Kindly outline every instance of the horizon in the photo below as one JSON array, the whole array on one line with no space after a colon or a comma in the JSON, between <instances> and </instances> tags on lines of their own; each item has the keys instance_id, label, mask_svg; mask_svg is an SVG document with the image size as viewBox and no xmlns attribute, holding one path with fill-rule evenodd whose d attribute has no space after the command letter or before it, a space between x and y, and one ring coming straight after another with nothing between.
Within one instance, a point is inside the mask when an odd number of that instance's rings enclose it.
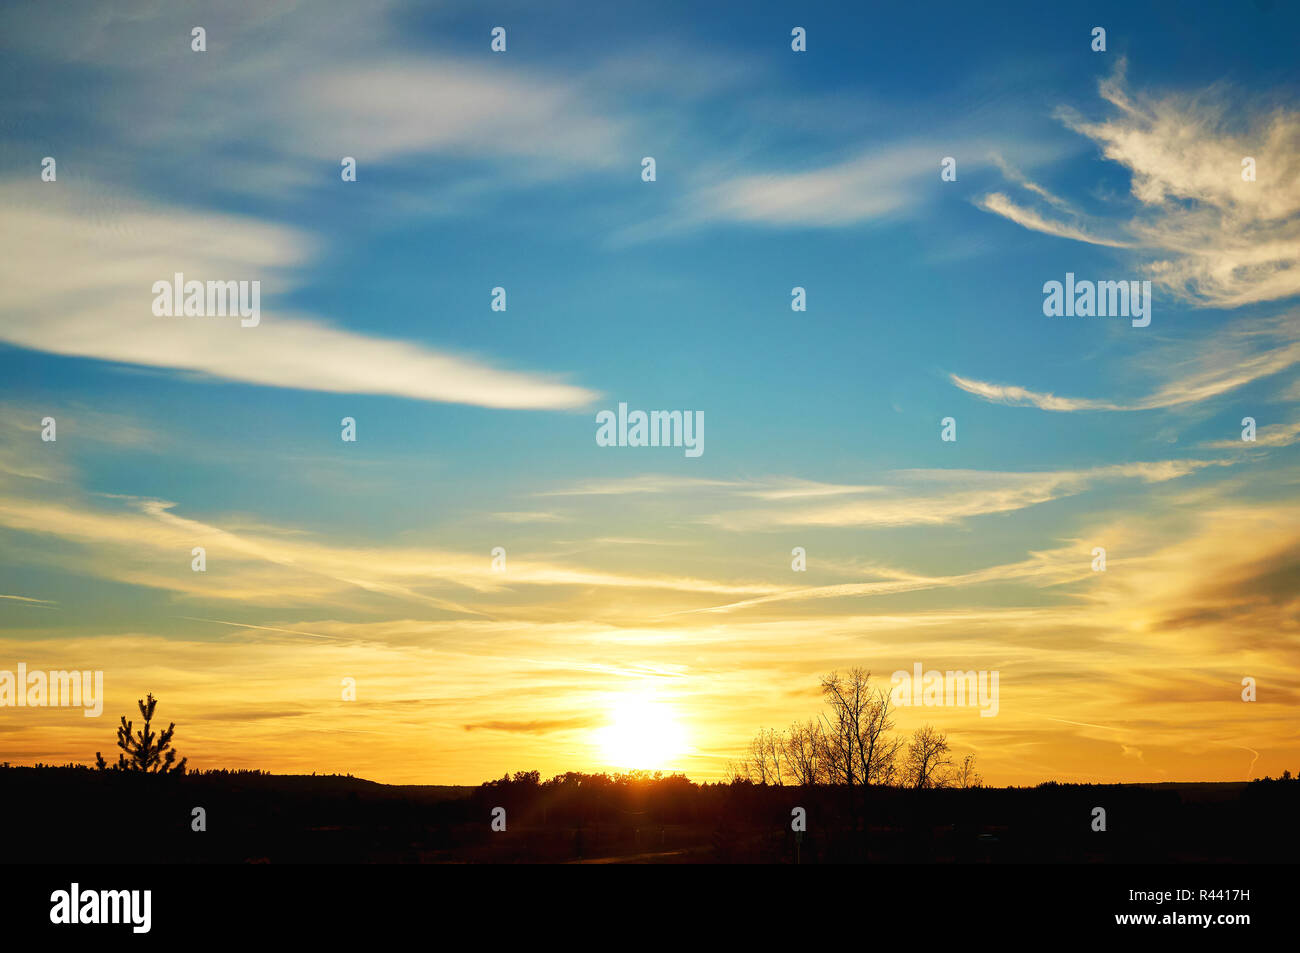
<instances>
[{"instance_id":1,"label":"horizon","mask_svg":"<svg viewBox=\"0 0 1300 953\"><path fill-rule=\"evenodd\" d=\"M757 736L825 713L821 679L860 666L894 699L895 738L932 726L993 786L1247 782L1300 766L1300 303L1300 120L1296 9L1224 7L1176 23L1156 4L1100 4L1086 14L1017 2L1004 10L852 9L767 3L623 10L564 4L544 12L397 1L244 11L79 2L0 9L0 75L15 94L0 129L0 286L0 673L13 673L11 703L0 703L0 762L91 763L148 693L191 768L348 775L385 784L479 785L504 770L681 772L697 783L722 781ZM31 674L102 675L96 718L77 705L19 704Z\"/></svg>"},{"instance_id":2,"label":"horizon","mask_svg":"<svg viewBox=\"0 0 1300 953\"><path fill-rule=\"evenodd\" d=\"M518 783L514 775L530 773L526 771L504 772L502 778L490 778L476 783L412 782L384 782L352 774L326 773L287 774L252 768L246 769L206 768L186 771L182 777L252 776L275 779L305 779L357 781L387 787L448 788L472 791L508 781ZM1116 782L1062 781L1050 780L1031 785L992 785L981 783L970 788L947 786L929 789L952 791L975 790L1030 790L1050 786L1068 787L1153 786L1247 785L1253 782L1284 782L1298 779L1287 769L1283 775L1212 781L1134 781ZM542 787L574 777L604 778L612 782L641 783L652 784L661 781L683 780L697 787L712 785L727 787L734 785L765 786L749 779L697 780L683 773L630 769L625 771L565 772L549 777L540 774L536 782ZM0 761L0 769L97 771L95 765L82 763L54 764L14 764ZM812 785L782 782L766 784L770 788L812 788L833 790L848 787L841 782L818 782ZM914 789L902 784L885 785L870 786L906 793Z\"/></svg>"}]
</instances>

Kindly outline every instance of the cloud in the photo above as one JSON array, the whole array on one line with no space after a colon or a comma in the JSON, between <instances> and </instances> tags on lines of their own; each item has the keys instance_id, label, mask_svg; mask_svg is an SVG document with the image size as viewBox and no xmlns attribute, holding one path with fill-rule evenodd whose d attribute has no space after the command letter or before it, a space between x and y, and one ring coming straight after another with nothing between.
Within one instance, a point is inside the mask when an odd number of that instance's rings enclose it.
<instances>
[{"instance_id":1,"label":"cloud","mask_svg":"<svg viewBox=\"0 0 1300 953\"><path fill-rule=\"evenodd\" d=\"M768 500L796 499L860 494L882 491L884 487L865 485L833 484L799 478L786 478L776 477L760 480L730 480L683 477L668 475L647 474L639 476L605 481L590 481L566 488L542 492L538 496L592 495L596 496L619 495L650 495L693 490L716 490Z\"/></svg>"},{"instance_id":2,"label":"cloud","mask_svg":"<svg viewBox=\"0 0 1300 953\"><path fill-rule=\"evenodd\" d=\"M848 158L838 158L839 145L825 147L837 150L836 158L773 161L770 156L784 154L786 144L773 144L762 153L761 163L750 154L700 161L684 173L685 193L666 212L620 228L611 239L617 245L647 241L696 229L718 226L747 226L770 229L839 229L918 216L942 192L934 188L943 156L962 156L962 175L971 175L999 161L988 140L972 129L970 121L958 116L946 125L942 139L902 133L890 141L855 147ZM791 122L810 122L805 98L749 105L761 127L776 109L789 109ZM821 130L836 124L843 110L860 108L856 99L851 105L839 101L815 119ZM1017 143L1028 162L1039 162L1047 155L1046 150L1030 142ZM875 106L876 122L906 127L906 116L886 118L884 106ZM801 152L807 152L807 142L799 142Z\"/></svg>"},{"instance_id":3,"label":"cloud","mask_svg":"<svg viewBox=\"0 0 1300 953\"><path fill-rule=\"evenodd\" d=\"M980 208L999 214L1026 228L1055 236L1107 247L1123 248L1132 247L1131 243L1091 235L1078 226L1063 222L1051 220L1032 210L1016 204L1003 193L995 192L982 197L977 203Z\"/></svg>"},{"instance_id":4,"label":"cloud","mask_svg":"<svg viewBox=\"0 0 1300 953\"><path fill-rule=\"evenodd\" d=\"M1293 445L1300 437L1300 420L1287 423L1271 424L1258 427L1255 442L1247 442L1239 439L1208 442L1202 446L1211 449L1232 449L1236 450L1256 448L1275 448Z\"/></svg>"},{"instance_id":5,"label":"cloud","mask_svg":"<svg viewBox=\"0 0 1300 953\"><path fill-rule=\"evenodd\" d=\"M101 217L96 193L70 183L46 184L0 183L0 200L10 226L0 247L0 282L7 290L0 308L0 340L26 348L65 355L198 372L251 384L332 392L379 394L497 408L562 409L584 406L596 397L593 392L541 375L495 368L478 360L438 351L420 344L365 335L334 327L312 316L281 312L274 301L294 286L291 270L312 256L312 244L298 231L245 218L130 201ZM241 327L239 318L154 316L152 285L179 272L200 280L261 280L263 317L257 327Z\"/></svg>"},{"instance_id":6,"label":"cloud","mask_svg":"<svg viewBox=\"0 0 1300 953\"><path fill-rule=\"evenodd\" d=\"M1269 108L1259 95L1247 96L1221 85L1194 93L1130 94L1125 88L1123 61L1112 77L1100 82L1100 93L1117 111L1108 119L1089 122L1067 108L1058 113L1065 125L1101 146L1103 157L1127 167L1132 177L1131 192L1139 207L1130 220L1115 223L1131 237L1127 240L1101 239L1067 222L1049 218L993 192L979 206L1030 229L1083 242L1144 249L1154 257L1143 266L1156 283L1198 307L1233 308L1300 295L1300 112L1283 106ZM1243 159L1254 159L1257 181L1242 180Z\"/></svg>"},{"instance_id":7,"label":"cloud","mask_svg":"<svg viewBox=\"0 0 1300 953\"><path fill-rule=\"evenodd\" d=\"M580 730L590 728L601 723L599 719L591 716L579 716L567 718L539 719L524 721L489 721L463 725L466 731L487 730L512 733L535 734L548 734L556 732Z\"/></svg>"},{"instance_id":8,"label":"cloud","mask_svg":"<svg viewBox=\"0 0 1300 953\"><path fill-rule=\"evenodd\" d=\"M549 511L506 511L492 514L493 518L506 522L515 523L547 523L564 521L567 517Z\"/></svg>"},{"instance_id":9,"label":"cloud","mask_svg":"<svg viewBox=\"0 0 1300 953\"><path fill-rule=\"evenodd\" d=\"M791 479L777 482L772 485L759 487L745 491L746 495L768 500L811 498L882 492L887 488L873 485L830 484L802 479Z\"/></svg>"},{"instance_id":10,"label":"cloud","mask_svg":"<svg viewBox=\"0 0 1300 953\"><path fill-rule=\"evenodd\" d=\"M929 183L937 177L940 159L950 153L966 156L962 171L969 173L993 161L988 145L977 137L964 135L955 140L951 135L940 144L913 139L864 148L850 158L809 168L775 168L756 171L744 162L722 162L701 166L689 183L686 195L668 214L624 228L616 234L615 242L635 242L694 228L719 225L745 225L766 228L841 228L913 215L935 194ZM1027 145L1026 150L1036 156L1039 150Z\"/></svg>"},{"instance_id":11,"label":"cloud","mask_svg":"<svg viewBox=\"0 0 1300 953\"><path fill-rule=\"evenodd\" d=\"M625 479L602 481L590 481L566 488L542 492L536 495L545 496L595 495L660 494L685 490L731 488L743 485L733 481L680 477L665 475L644 475Z\"/></svg>"},{"instance_id":12,"label":"cloud","mask_svg":"<svg viewBox=\"0 0 1300 953\"><path fill-rule=\"evenodd\" d=\"M177 515L175 503L157 500L114 500L118 509L0 495L0 528L76 543L83 549L71 558L77 572L182 595L196 602L241 602L251 605L339 605L357 608L363 595L427 606L466 616L495 612L498 599L509 605L515 592L536 586L552 592L547 599L553 610L560 604L555 588L569 588L591 602L591 589L747 596L781 591L785 586L763 582L730 582L680 574L622 573L512 556L508 573L493 573L485 555L424 547L339 545L311 536L272 530L233 532L211 522ZM204 546L210 571L192 573L189 562L192 547ZM58 564L67 571L66 555Z\"/></svg>"},{"instance_id":13,"label":"cloud","mask_svg":"<svg viewBox=\"0 0 1300 953\"><path fill-rule=\"evenodd\" d=\"M1138 639L1148 636L1167 639L1176 633L1181 652L1218 654L1248 647L1253 653L1294 653L1294 630L1300 605L1300 510L1288 500L1247 504L1221 498L1192 513L1189 526L1174 539L1162 533L1155 544L1129 558L1121 574L1108 573L1108 585L1095 591L1090 610L1103 622ZM1239 691L1241 674L1234 679Z\"/></svg>"},{"instance_id":14,"label":"cloud","mask_svg":"<svg viewBox=\"0 0 1300 953\"><path fill-rule=\"evenodd\" d=\"M995 154L992 160L1006 178L1033 193L1057 208L1069 211L1070 207L1068 202L1027 177L1009 163L1000 155Z\"/></svg>"},{"instance_id":15,"label":"cloud","mask_svg":"<svg viewBox=\"0 0 1300 953\"><path fill-rule=\"evenodd\" d=\"M1276 399L1283 402L1300 402L1300 376L1284 384L1278 393Z\"/></svg>"},{"instance_id":16,"label":"cloud","mask_svg":"<svg viewBox=\"0 0 1300 953\"><path fill-rule=\"evenodd\" d=\"M291 86L276 118L300 133L285 137L285 143L325 160L352 153L378 161L412 155L513 156L557 161L579 169L614 165L623 154L624 124L602 116L579 87L541 75L480 65L480 61L442 56L434 63L422 58L396 58L381 65L335 66L298 78Z\"/></svg>"},{"instance_id":17,"label":"cloud","mask_svg":"<svg viewBox=\"0 0 1300 953\"><path fill-rule=\"evenodd\" d=\"M1036 783L1046 777L1136 779L1119 746L1140 747L1148 764L1182 780L1240 776L1251 759L1228 744L1265 752L1260 768L1276 775L1294 755L1294 619L1300 515L1288 501L1181 507L1191 525L1172 532L1160 513L1116 514L1116 524L1089 527L1079 540L1017 560L942 577L915 573L915 581L970 587L982 582L1019 581L1033 588L1071 584L1072 601L1058 605L1025 598L1012 605L965 603L953 608L870 613L860 599L846 599L839 614L782 618L731 613L684 615L673 628L578 622L570 611L557 621L401 618L373 621L286 615L281 608L213 638L201 625L168 627L168 639L136 634L14 636L7 650L34 670L72 668L106 671L106 721L130 710L145 691L154 691L194 767L260 767L288 773L338 770L391 782L478 783L518 760L526 738L527 767L550 773L601 764L598 746L579 720L596 727L607 703L658 673L702 744L680 766L696 779L716 778L761 724L783 724L815 714L817 677L851 659L870 666L880 680L921 660L927 668L1000 670L1003 695L996 726L973 735L969 709L929 709L900 715L900 736L930 720L962 747L978 747L983 774L999 783ZM104 723L53 708L40 719L20 722L5 743L14 759L86 761L104 742ZM338 701L341 676L356 677L374 744L355 746L355 712ZM1085 548L1095 538L1110 547L1110 570L1092 574ZM1262 700L1251 706L1237 701L1243 674L1260 675ZM239 721L229 720L231 685L240 686ZM883 570L878 581L908 581L908 572ZM1034 751L1053 751L1047 762L1036 762Z\"/></svg>"},{"instance_id":18,"label":"cloud","mask_svg":"<svg viewBox=\"0 0 1300 953\"><path fill-rule=\"evenodd\" d=\"M1219 331L1203 341L1167 347L1146 362L1148 366L1139 376L1159 373L1172 378L1148 395L1126 401L1061 396L1010 384L1000 384L952 374L948 377L956 387L990 402L1014 406L1030 406L1049 411L1137 411L1175 407L1211 399L1300 364L1300 312Z\"/></svg>"},{"instance_id":19,"label":"cloud","mask_svg":"<svg viewBox=\"0 0 1300 953\"><path fill-rule=\"evenodd\" d=\"M703 521L732 531L789 526L819 526L830 527L936 525L954 524L976 516L1015 511L1080 493L1109 480L1138 479L1150 483L1171 480L1223 462L1172 460L1110 465L1075 471L1011 472L964 470L920 470L896 471L896 477L905 482L869 499L822 505L724 512Z\"/></svg>"},{"instance_id":20,"label":"cloud","mask_svg":"<svg viewBox=\"0 0 1300 953\"><path fill-rule=\"evenodd\" d=\"M902 146L871 151L838 165L802 172L777 172L741 175L696 191L690 203L700 217L706 220L785 227L811 226L832 227L849 225L894 214L912 203L916 184L923 173L930 174L937 162L936 150L915 146Z\"/></svg>"},{"instance_id":21,"label":"cloud","mask_svg":"<svg viewBox=\"0 0 1300 953\"><path fill-rule=\"evenodd\" d=\"M7 594L0 594L0 599L11 600L31 605L34 607L52 607L57 604L49 600L45 600L17 595Z\"/></svg>"},{"instance_id":22,"label":"cloud","mask_svg":"<svg viewBox=\"0 0 1300 953\"><path fill-rule=\"evenodd\" d=\"M1053 586L1088 578L1092 573L1087 548L1076 544L1050 551L1033 553L1025 560L947 576L935 576L877 568L871 574L886 578L869 581L805 587L723 605L686 611L690 613L703 612L727 612L769 604L831 599L881 596L944 588L956 588L1003 582L1023 582L1038 586Z\"/></svg>"},{"instance_id":23,"label":"cloud","mask_svg":"<svg viewBox=\"0 0 1300 953\"><path fill-rule=\"evenodd\" d=\"M1005 385L965 378L951 373L948 378L959 388L991 402L1017 406L1035 406L1041 409L1052 411L1142 409L1137 407L1126 408L1121 405L1108 401L1079 398L1059 397L1053 394L1036 392L1014 385Z\"/></svg>"},{"instance_id":24,"label":"cloud","mask_svg":"<svg viewBox=\"0 0 1300 953\"><path fill-rule=\"evenodd\" d=\"M1068 222L1054 221L1029 208L1018 205L1001 192L991 192L975 203L986 212L993 212L1033 231L1041 231L1045 234L1054 235L1058 238L1069 238L1076 242L1085 242L1113 248L1131 248L1131 243L1118 241L1112 238L1102 238L1089 234L1081 228Z\"/></svg>"},{"instance_id":25,"label":"cloud","mask_svg":"<svg viewBox=\"0 0 1300 953\"><path fill-rule=\"evenodd\" d=\"M48 11L6 10L0 17L0 36L22 38L21 54L89 71L100 82L93 108L70 100L68 118L95 126L88 148L98 149L96 165L120 168L121 146L147 168L161 156L172 167L182 155L219 165L224 173L204 185L279 200L288 192L337 179L340 157L355 156L362 170L402 160L433 155L513 160L512 174L526 178L612 166L624 153L625 124L602 113L595 101L598 77L585 84L522 66L514 57L484 57L418 48L401 4L379 0L362 10L349 3L325 1L308 9L297 4L273 4L255 13L180 1L165 8L135 4L128 13L107 16L96 4L73 2ZM206 24L208 52L199 56L190 51L188 31L176 32L179 21ZM132 116L131 123L102 124L104 115ZM454 16L453 11L430 11L434 17Z\"/></svg>"}]
</instances>

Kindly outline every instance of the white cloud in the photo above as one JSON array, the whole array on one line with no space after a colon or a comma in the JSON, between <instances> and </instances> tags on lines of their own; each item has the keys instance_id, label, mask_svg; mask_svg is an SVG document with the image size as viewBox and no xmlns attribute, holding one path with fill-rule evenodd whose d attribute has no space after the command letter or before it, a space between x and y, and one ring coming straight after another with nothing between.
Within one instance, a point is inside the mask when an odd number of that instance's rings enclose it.
<instances>
[{"instance_id":1,"label":"white cloud","mask_svg":"<svg viewBox=\"0 0 1300 953\"><path fill-rule=\"evenodd\" d=\"M369 336L329 325L314 316L279 312L275 299L293 287L290 269L307 261L314 250L306 237L296 230L232 216L116 200L106 214L95 190L62 181L54 184L0 183L0 196L9 226L0 245L0 282L7 291L0 305L0 340L34 350L142 365L187 370L259 385L337 392L379 394L498 408L579 408L594 399L595 393L542 375L498 369L474 359L441 352L416 343ZM241 327L239 318L154 316L152 283L170 279L176 271L200 280L261 280L263 317L258 327Z\"/></svg>"},{"instance_id":2,"label":"white cloud","mask_svg":"<svg viewBox=\"0 0 1300 953\"><path fill-rule=\"evenodd\" d=\"M1086 579L1093 574L1087 548L1077 543L1044 552L1032 552L1026 560L945 576L933 576L884 568L872 569L871 575L882 577L871 581L810 586L760 596L724 605L688 610L682 614L726 612L776 603L882 596L938 589L957 588L1004 582L1019 582L1042 587L1054 586Z\"/></svg>"},{"instance_id":3,"label":"white cloud","mask_svg":"<svg viewBox=\"0 0 1300 953\"><path fill-rule=\"evenodd\" d=\"M1079 226L1064 222L1051 220L1033 210L1017 204L1002 193L995 192L987 195L978 201L977 206L1000 215L1026 228L1063 238L1102 246L1120 248L1132 247L1130 243L1092 235Z\"/></svg>"},{"instance_id":4,"label":"white cloud","mask_svg":"<svg viewBox=\"0 0 1300 953\"><path fill-rule=\"evenodd\" d=\"M912 470L895 472L899 485L878 489L867 499L823 504L723 512L704 521L729 530L748 530L789 526L821 526L825 527L947 525L977 516L1015 511L1086 491L1108 480L1137 479L1150 483L1174 479L1220 463L1191 460L1171 460L1112 465L1074 471L1008 472L966 470Z\"/></svg>"},{"instance_id":5,"label":"white cloud","mask_svg":"<svg viewBox=\"0 0 1300 953\"><path fill-rule=\"evenodd\" d=\"M1283 107L1271 108L1259 97L1217 86L1194 94L1130 95L1125 89L1123 61L1114 76L1100 83L1101 96L1118 110L1108 120L1088 122L1069 109L1059 116L1072 129L1099 144L1106 159L1120 163L1132 173L1132 195L1140 205L1133 219L1117 223L1131 240L1100 239L1073 223L1046 217L996 192L985 197L979 206L1030 229L1083 242L1148 250L1154 258L1143 266L1158 284L1197 306L1231 308L1300 295L1300 112ZM1255 159L1257 181L1243 181L1242 164L1246 156ZM1022 182L1031 191L1044 197L1044 191ZM1058 200L1052 204L1078 217Z\"/></svg>"},{"instance_id":6,"label":"white cloud","mask_svg":"<svg viewBox=\"0 0 1300 953\"><path fill-rule=\"evenodd\" d=\"M936 175L938 157L934 149L911 146L872 151L849 161L823 168L799 172L778 172L743 175L723 181L696 192L690 203L700 217L710 220L777 226L843 226L892 214L912 203L916 182L923 173Z\"/></svg>"},{"instance_id":7,"label":"white cloud","mask_svg":"<svg viewBox=\"0 0 1300 953\"><path fill-rule=\"evenodd\" d=\"M567 518L556 513L545 511L507 511L492 514L495 519L506 522L515 523L549 523L562 521Z\"/></svg>"},{"instance_id":8,"label":"white cloud","mask_svg":"<svg viewBox=\"0 0 1300 953\"><path fill-rule=\"evenodd\" d=\"M105 12L99 4L72 1L49 9L0 9L0 50L12 43L25 57L87 72L97 89L93 100L68 96L58 109L63 122L87 127L76 152L81 168L96 168L101 180L192 182L192 168L220 169L203 181L206 195L252 195L269 204L302 199L308 190L338 183L340 158L357 158L360 184L386 164L404 162L418 175L414 160L437 156L478 161L474 168L443 164L433 197L412 186L401 190L418 208L438 203L470 208L480 193L634 162L626 124L601 106L609 91L598 76L538 69L516 56L491 56L485 31L481 51L427 48L408 30L403 5L381 0L363 6L327 0L312 5L270 4L256 10L199 3L129 4L124 11ZM178 32L177 23L202 23L207 31L208 52L192 53L188 27ZM390 213L407 210L389 191L372 197L372 207ZM455 16L450 10L431 10L429 17Z\"/></svg>"},{"instance_id":9,"label":"white cloud","mask_svg":"<svg viewBox=\"0 0 1300 953\"><path fill-rule=\"evenodd\" d=\"M67 559L76 571L129 584L173 592L203 602L240 602L256 605L320 605L355 606L363 593L475 616L491 610L491 597L504 594L508 605L517 601L514 592L540 586L548 609L554 610L563 598L552 587L571 587L589 601L592 589L747 596L779 592L787 587L775 583L720 580L683 574L625 573L512 556L507 574L492 572L486 555L424 546L346 545L280 528L263 526L234 531L212 521L178 515L176 503L154 499L114 498L94 507L72 498L64 502L6 492L0 483L0 529L77 544L80 551L39 557L63 568ZM218 585L210 574L192 572L188 563L192 546L205 546L210 567L221 566Z\"/></svg>"},{"instance_id":10,"label":"white cloud","mask_svg":"<svg viewBox=\"0 0 1300 953\"><path fill-rule=\"evenodd\" d=\"M640 494L656 494L697 489L732 488L743 485L733 481L648 474L635 477L602 481L590 481L571 487L542 492L538 496L598 496Z\"/></svg>"},{"instance_id":11,"label":"white cloud","mask_svg":"<svg viewBox=\"0 0 1300 953\"><path fill-rule=\"evenodd\" d=\"M1248 442L1238 439L1216 441L1205 444L1206 448L1236 450L1256 448L1275 448L1289 446L1300 440L1300 421L1264 425L1257 428L1255 442Z\"/></svg>"},{"instance_id":12,"label":"white cloud","mask_svg":"<svg viewBox=\"0 0 1300 953\"><path fill-rule=\"evenodd\" d=\"M480 156L507 155L553 159L581 167L611 165L620 155L621 124L600 115L577 87L541 75L484 67L476 62L442 57L435 63L413 58L375 65L334 68L298 79L280 104L280 120L298 132L284 138L285 144L324 159L350 154L381 160L404 155L439 153Z\"/></svg>"},{"instance_id":13,"label":"white cloud","mask_svg":"<svg viewBox=\"0 0 1300 953\"><path fill-rule=\"evenodd\" d=\"M1138 376L1163 375L1170 378L1150 394L1126 401L1061 396L1010 384L999 384L952 374L948 376L955 386L990 402L1016 406L1031 406L1050 411L1136 411L1176 407L1211 399L1300 364L1300 314L1289 314L1219 331L1203 341L1163 348L1146 362L1150 365Z\"/></svg>"}]
</instances>

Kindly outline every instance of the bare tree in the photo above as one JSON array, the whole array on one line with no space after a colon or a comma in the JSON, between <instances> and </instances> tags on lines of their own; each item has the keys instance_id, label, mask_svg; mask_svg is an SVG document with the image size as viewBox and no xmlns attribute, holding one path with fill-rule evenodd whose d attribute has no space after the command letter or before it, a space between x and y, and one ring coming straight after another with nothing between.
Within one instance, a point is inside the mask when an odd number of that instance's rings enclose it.
<instances>
[{"instance_id":1,"label":"bare tree","mask_svg":"<svg viewBox=\"0 0 1300 953\"><path fill-rule=\"evenodd\" d=\"M858 739L859 772L865 784L890 784L894 779L897 753L902 744L901 740L888 736L894 725L890 693L882 688L873 692Z\"/></svg>"},{"instance_id":2,"label":"bare tree","mask_svg":"<svg viewBox=\"0 0 1300 953\"><path fill-rule=\"evenodd\" d=\"M783 785L786 767L784 761L786 746L781 734L773 729L760 730L758 735L751 741L749 758L746 763L751 780L757 784Z\"/></svg>"},{"instance_id":3,"label":"bare tree","mask_svg":"<svg viewBox=\"0 0 1300 953\"><path fill-rule=\"evenodd\" d=\"M894 774L893 766L900 743L887 737L894 724L889 693L883 689L873 689L870 685L870 672L861 668L854 668L844 675L834 672L822 679L822 692L831 708L831 716L826 718L827 766L832 780L850 786L889 782Z\"/></svg>"},{"instance_id":4,"label":"bare tree","mask_svg":"<svg viewBox=\"0 0 1300 953\"><path fill-rule=\"evenodd\" d=\"M907 749L907 761L905 771L907 785L918 789L943 786L946 781L943 769L952 763L948 757L949 747L946 736L928 725L915 731Z\"/></svg>"},{"instance_id":5,"label":"bare tree","mask_svg":"<svg viewBox=\"0 0 1300 953\"><path fill-rule=\"evenodd\" d=\"M772 729L761 730L751 742L748 755L738 766L728 766L728 776L763 785L783 785L786 781L803 786L825 784L847 787L854 812L865 807L870 786L901 784L916 788L955 786L965 788L982 786L982 779L975 769L975 755L966 755L954 770L947 736L928 725L914 732L909 743L892 735L895 724L890 690L871 686L869 671L857 666L844 673L833 671L821 680L822 695L830 709L819 718L792 724L785 733Z\"/></svg>"},{"instance_id":6,"label":"bare tree","mask_svg":"<svg viewBox=\"0 0 1300 953\"><path fill-rule=\"evenodd\" d=\"M831 710L830 717L823 715L827 743L828 768L833 782L842 783L851 788L862 780L857 775L858 760L856 756L859 733L869 701L869 684L870 674L866 669L854 668L845 676L835 670L821 680L822 693Z\"/></svg>"},{"instance_id":7,"label":"bare tree","mask_svg":"<svg viewBox=\"0 0 1300 953\"><path fill-rule=\"evenodd\" d=\"M785 753L785 742L782 734L774 729L769 729L761 735L761 744L764 755L768 762L773 780L773 783L779 786L783 785L788 766L784 761Z\"/></svg>"},{"instance_id":8,"label":"bare tree","mask_svg":"<svg viewBox=\"0 0 1300 953\"><path fill-rule=\"evenodd\" d=\"M826 753L826 736L821 723L814 718L804 723L795 722L788 730L785 741L785 752L786 764L790 775L796 784L809 786L824 782L827 778Z\"/></svg>"},{"instance_id":9,"label":"bare tree","mask_svg":"<svg viewBox=\"0 0 1300 953\"><path fill-rule=\"evenodd\" d=\"M747 765L743 762L738 763L729 760L724 767L724 778L727 783L732 784L745 782L751 780L749 771Z\"/></svg>"},{"instance_id":10,"label":"bare tree","mask_svg":"<svg viewBox=\"0 0 1300 953\"><path fill-rule=\"evenodd\" d=\"M966 754L952 774L950 782L953 786L964 789L982 786L982 777L976 772L975 767L976 758L974 754Z\"/></svg>"},{"instance_id":11,"label":"bare tree","mask_svg":"<svg viewBox=\"0 0 1300 953\"><path fill-rule=\"evenodd\" d=\"M877 775L874 783L883 786L897 786L900 782L901 773L899 764L898 753L903 744L902 739L888 739L887 744L887 752L883 753L878 759Z\"/></svg>"},{"instance_id":12,"label":"bare tree","mask_svg":"<svg viewBox=\"0 0 1300 953\"><path fill-rule=\"evenodd\" d=\"M768 784L767 765L762 742L762 731L750 741L749 753L743 763L743 767L746 775L750 781L756 784Z\"/></svg>"}]
</instances>

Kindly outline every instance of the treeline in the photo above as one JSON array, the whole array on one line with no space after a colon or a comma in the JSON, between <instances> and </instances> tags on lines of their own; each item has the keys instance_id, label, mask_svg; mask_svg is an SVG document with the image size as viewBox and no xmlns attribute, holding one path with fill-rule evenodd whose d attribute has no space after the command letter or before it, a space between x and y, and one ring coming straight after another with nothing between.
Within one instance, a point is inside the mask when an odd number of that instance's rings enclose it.
<instances>
[{"instance_id":1,"label":"treeline","mask_svg":"<svg viewBox=\"0 0 1300 953\"><path fill-rule=\"evenodd\" d=\"M0 803L23 822L5 833L6 858L15 863L340 862L526 862L645 856L657 862L849 863L886 862L1285 863L1300 853L1300 783L1290 780L1192 784L1092 785L1047 783L1031 788L909 788L898 786L753 784L747 779L697 785L681 775L634 772L613 775L567 772L544 781L538 772L522 771L471 789L381 785L339 776L288 776L236 771L169 776L81 768L0 769ZM196 806L206 812L206 831L194 828ZM1098 806L1106 810L1106 830L1093 825ZM130 836L120 836L122 817L131 817ZM796 810L807 826L793 827Z\"/></svg>"},{"instance_id":2,"label":"treeline","mask_svg":"<svg viewBox=\"0 0 1300 953\"><path fill-rule=\"evenodd\" d=\"M908 740L893 736L894 714L889 690L871 686L869 670L854 668L845 674L832 672L821 680L821 692L829 710L804 722L795 722L786 730L764 729L752 740L747 757L727 765L728 779L762 785L842 785L849 788L875 785L921 789L982 787L982 779L975 769L975 755L967 754L954 764L947 736L928 725L916 730Z\"/></svg>"}]
</instances>

